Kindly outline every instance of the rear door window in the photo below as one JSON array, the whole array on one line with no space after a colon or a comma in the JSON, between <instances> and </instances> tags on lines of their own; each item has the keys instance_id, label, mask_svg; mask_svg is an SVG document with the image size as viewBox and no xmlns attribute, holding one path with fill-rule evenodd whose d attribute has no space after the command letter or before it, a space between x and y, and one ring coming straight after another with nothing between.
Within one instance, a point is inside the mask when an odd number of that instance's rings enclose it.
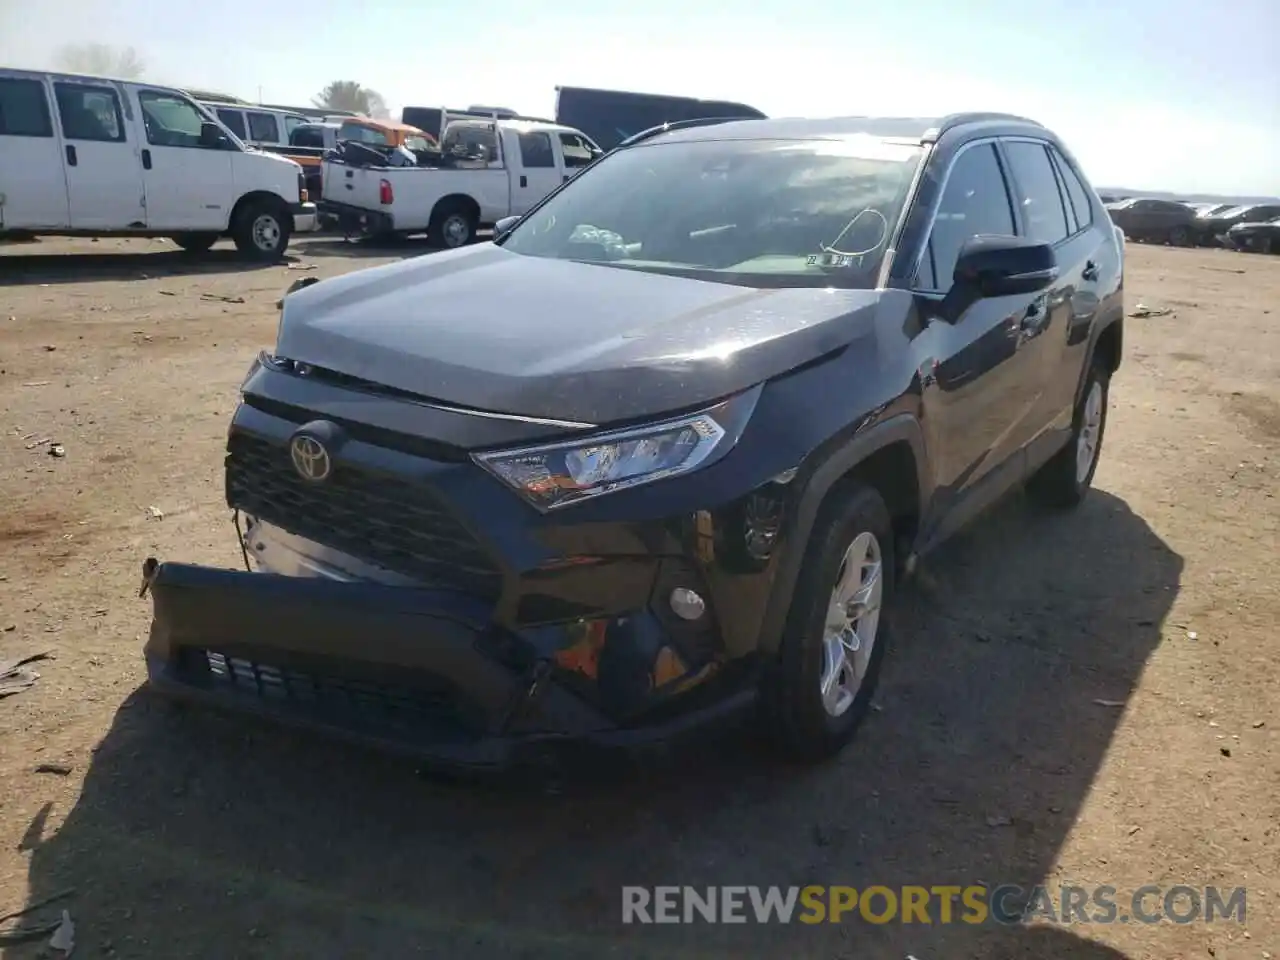
<instances>
[{"instance_id":1,"label":"rear door window","mask_svg":"<svg viewBox=\"0 0 1280 960\"><path fill-rule=\"evenodd\" d=\"M0 78L0 136L15 136L49 138L53 136L52 120L43 83L37 80L10 78Z\"/></svg>"},{"instance_id":2,"label":"rear door window","mask_svg":"<svg viewBox=\"0 0 1280 960\"><path fill-rule=\"evenodd\" d=\"M1031 239L1055 244L1065 239L1070 233L1063 199L1044 143L1029 141L1004 141L1004 149L1010 163L1014 184L1016 205L1021 209L1025 235Z\"/></svg>"},{"instance_id":3,"label":"rear door window","mask_svg":"<svg viewBox=\"0 0 1280 960\"><path fill-rule=\"evenodd\" d=\"M119 100L114 89L109 87L75 83L57 82L54 87L64 137L69 140L108 142L124 142L126 138L123 117Z\"/></svg>"},{"instance_id":4,"label":"rear door window","mask_svg":"<svg viewBox=\"0 0 1280 960\"><path fill-rule=\"evenodd\" d=\"M549 135L543 132L519 133L518 140L522 161L522 165L526 168L554 168L555 160Z\"/></svg>"}]
</instances>

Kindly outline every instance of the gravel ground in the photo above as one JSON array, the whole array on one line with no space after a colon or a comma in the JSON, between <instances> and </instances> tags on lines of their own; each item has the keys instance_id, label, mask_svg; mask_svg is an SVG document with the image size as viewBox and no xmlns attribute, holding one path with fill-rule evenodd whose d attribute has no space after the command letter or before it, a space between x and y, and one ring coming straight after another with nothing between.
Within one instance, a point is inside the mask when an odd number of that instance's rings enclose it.
<instances>
[{"instance_id":1,"label":"gravel ground","mask_svg":"<svg viewBox=\"0 0 1280 960\"><path fill-rule=\"evenodd\" d=\"M0 249L0 660L48 651L32 688L0 700L0 916L74 886L64 905L77 924L76 957L717 957L856 958L1280 958L1280 700L1275 635L1280 406L1280 258L1131 245L1127 302L1154 307L1156 315L1130 319L1095 491L1074 516L1037 515L1016 496L930 562L904 594L879 700L858 741L832 764L803 772L776 766L743 738L653 770L544 790L439 783L402 763L231 718L165 709L145 696L140 651L151 605L135 596L144 555L234 566L240 561L222 497L221 450L239 382L255 351L273 341L279 293L299 276L327 276L426 251L417 245L375 252L317 236L295 243L289 264L247 269L224 244L196 264L159 241L53 241ZM1121 901L1144 884L1247 887L1247 922L994 926L887 924L624 926L619 922L622 884L973 884L1112 884ZM6 948L13 959L52 954L40 942ZM31 923L58 916L57 904L33 913Z\"/></svg>"}]
</instances>

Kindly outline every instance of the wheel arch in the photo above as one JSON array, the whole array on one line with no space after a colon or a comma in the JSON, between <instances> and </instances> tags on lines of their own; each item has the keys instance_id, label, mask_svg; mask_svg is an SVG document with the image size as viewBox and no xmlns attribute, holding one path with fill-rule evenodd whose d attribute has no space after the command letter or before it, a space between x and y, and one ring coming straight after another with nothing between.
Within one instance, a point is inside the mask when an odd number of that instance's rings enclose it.
<instances>
[{"instance_id":1,"label":"wheel arch","mask_svg":"<svg viewBox=\"0 0 1280 960\"><path fill-rule=\"evenodd\" d=\"M471 214L474 222L478 224L480 220L480 205L475 198L465 193L452 193L440 198L433 206L430 217L430 222L434 222L439 214L456 209L463 209Z\"/></svg>"},{"instance_id":2,"label":"wheel arch","mask_svg":"<svg viewBox=\"0 0 1280 960\"><path fill-rule=\"evenodd\" d=\"M243 210L254 204L271 204L277 206L286 216L290 216L290 204L279 195L269 190L255 190L244 194L235 202L228 220L227 231L233 230L237 221Z\"/></svg>"},{"instance_id":3,"label":"wheel arch","mask_svg":"<svg viewBox=\"0 0 1280 960\"><path fill-rule=\"evenodd\" d=\"M912 413L899 413L861 430L824 457L811 471L791 511L787 549L782 553L756 646L762 654L771 655L778 649L809 541L822 509L847 483L862 482L878 490L888 507L898 543L909 543L915 536L932 490L923 431L917 418Z\"/></svg>"}]
</instances>

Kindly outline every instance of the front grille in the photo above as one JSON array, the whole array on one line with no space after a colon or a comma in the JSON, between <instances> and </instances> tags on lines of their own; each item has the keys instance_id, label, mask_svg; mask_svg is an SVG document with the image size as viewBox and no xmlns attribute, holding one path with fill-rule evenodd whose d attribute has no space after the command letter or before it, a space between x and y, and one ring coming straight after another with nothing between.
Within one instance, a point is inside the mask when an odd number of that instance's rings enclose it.
<instances>
[{"instance_id":1,"label":"front grille","mask_svg":"<svg viewBox=\"0 0 1280 960\"><path fill-rule=\"evenodd\" d=\"M338 678L288 666L271 665L217 651L187 648L179 662L189 678L218 690L248 696L349 725L373 727L385 730L412 731L428 726L447 725L461 731L473 729L478 717L469 716L461 703L444 684L406 686L349 678Z\"/></svg>"},{"instance_id":2,"label":"front grille","mask_svg":"<svg viewBox=\"0 0 1280 960\"><path fill-rule=\"evenodd\" d=\"M495 600L501 589L501 574L483 548L467 530L422 484L336 462L332 474L322 483L305 482L294 469L286 447L243 433L234 433L229 441L226 465L226 496L229 505L274 526L431 585L454 587L481 598Z\"/></svg>"}]
</instances>

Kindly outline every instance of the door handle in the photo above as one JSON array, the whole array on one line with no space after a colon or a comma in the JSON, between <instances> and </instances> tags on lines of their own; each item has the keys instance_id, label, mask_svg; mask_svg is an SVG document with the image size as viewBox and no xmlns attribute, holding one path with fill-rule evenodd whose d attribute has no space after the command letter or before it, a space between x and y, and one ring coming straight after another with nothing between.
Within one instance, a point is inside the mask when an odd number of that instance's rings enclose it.
<instances>
[{"instance_id":1,"label":"door handle","mask_svg":"<svg viewBox=\"0 0 1280 960\"><path fill-rule=\"evenodd\" d=\"M1086 264L1082 272L1082 278L1087 281L1097 281L1099 274L1099 270L1098 266L1094 261L1090 260Z\"/></svg>"},{"instance_id":2,"label":"door handle","mask_svg":"<svg viewBox=\"0 0 1280 960\"><path fill-rule=\"evenodd\" d=\"M67 144L65 148L66 159L69 166L77 166L77 155L75 147L73 144Z\"/></svg>"},{"instance_id":3,"label":"door handle","mask_svg":"<svg viewBox=\"0 0 1280 960\"><path fill-rule=\"evenodd\" d=\"M521 175L519 182L521 188L527 187L527 176Z\"/></svg>"},{"instance_id":4,"label":"door handle","mask_svg":"<svg viewBox=\"0 0 1280 960\"><path fill-rule=\"evenodd\" d=\"M563 182L567 182L571 179L571 175L566 173L563 177Z\"/></svg>"},{"instance_id":5,"label":"door handle","mask_svg":"<svg viewBox=\"0 0 1280 960\"><path fill-rule=\"evenodd\" d=\"M141 152L141 158L144 169L148 170L152 169L152 158L149 149L144 148Z\"/></svg>"}]
</instances>

